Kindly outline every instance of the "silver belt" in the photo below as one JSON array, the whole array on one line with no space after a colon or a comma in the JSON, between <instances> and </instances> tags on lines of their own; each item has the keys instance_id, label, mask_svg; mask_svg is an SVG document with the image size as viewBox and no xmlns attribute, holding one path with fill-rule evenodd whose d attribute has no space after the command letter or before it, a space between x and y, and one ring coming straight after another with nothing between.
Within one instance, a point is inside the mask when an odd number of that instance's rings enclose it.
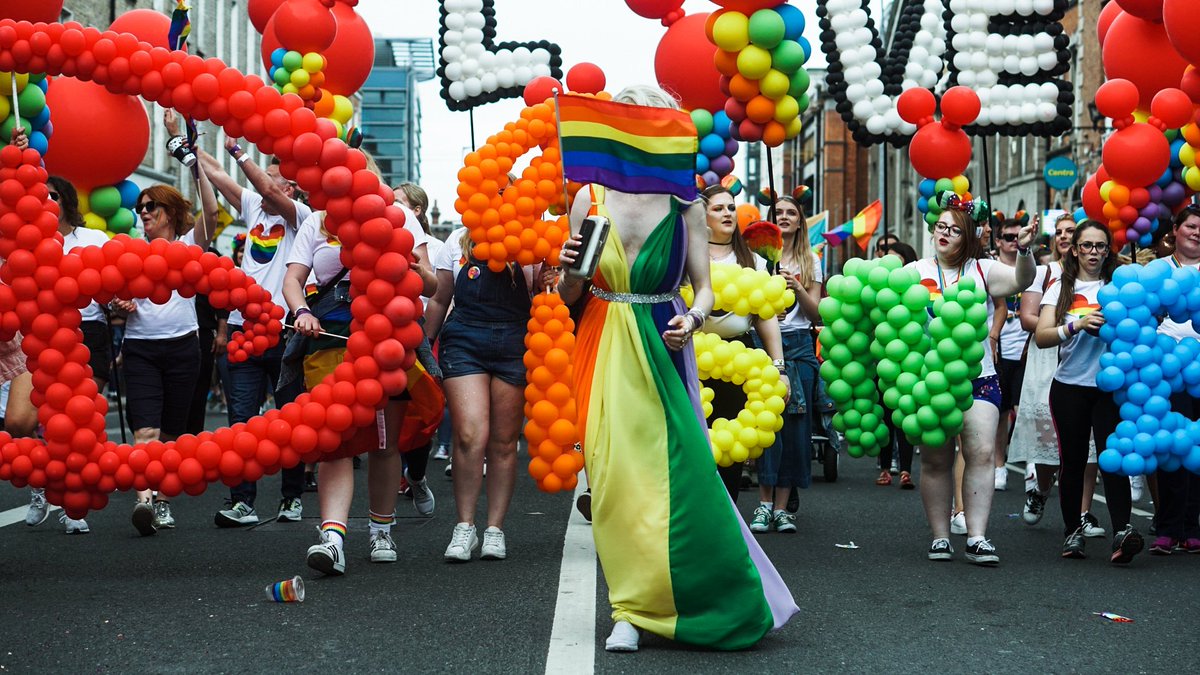
<instances>
[{"instance_id":1,"label":"silver belt","mask_svg":"<svg viewBox=\"0 0 1200 675\"><path fill-rule=\"evenodd\" d=\"M676 291L654 294L644 294L612 292L593 286L591 290L594 295L599 298L608 302L612 302L628 304L658 304L671 301L678 297L678 292Z\"/></svg>"}]
</instances>

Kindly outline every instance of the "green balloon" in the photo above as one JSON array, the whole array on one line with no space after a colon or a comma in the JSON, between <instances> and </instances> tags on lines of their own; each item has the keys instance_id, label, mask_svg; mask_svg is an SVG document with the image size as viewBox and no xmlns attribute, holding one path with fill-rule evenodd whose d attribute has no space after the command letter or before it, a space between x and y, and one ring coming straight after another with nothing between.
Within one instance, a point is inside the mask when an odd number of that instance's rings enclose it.
<instances>
[{"instance_id":1,"label":"green balloon","mask_svg":"<svg viewBox=\"0 0 1200 675\"><path fill-rule=\"evenodd\" d=\"M938 341L936 349L939 356L946 362L963 358L964 354L962 349L951 339L945 339Z\"/></svg>"},{"instance_id":2,"label":"green balloon","mask_svg":"<svg viewBox=\"0 0 1200 675\"><path fill-rule=\"evenodd\" d=\"M968 399L972 398L973 394L973 386L972 382L968 380L951 384L950 392L957 400Z\"/></svg>"},{"instance_id":3,"label":"green balloon","mask_svg":"<svg viewBox=\"0 0 1200 675\"><path fill-rule=\"evenodd\" d=\"M896 371L896 375L888 379L895 379L901 371L899 364L907 356L909 349L908 345L901 340L897 339L888 342L885 348L885 354L891 363L895 364Z\"/></svg>"},{"instance_id":4,"label":"green balloon","mask_svg":"<svg viewBox=\"0 0 1200 675\"><path fill-rule=\"evenodd\" d=\"M786 30L784 19L780 14L772 9L763 9L755 12L750 16L749 25L749 34L751 41L756 45L768 49L774 49L783 41Z\"/></svg>"},{"instance_id":5,"label":"green balloon","mask_svg":"<svg viewBox=\"0 0 1200 675\"><path fill-rule=\"evenodd\" d=\"M793 75L802 68L805 62L805 52L798 42L790 40L783 40L772 51L772 67L789 75Z\"/></svg>"},{"instance_id":6,"label":"green balloon","mask_svg":"<svg viewBox=\"0 0 1200 675\"><path fill-rule=\"evenodd\" d=\"M121 207L121 196L116 187L109 186L98 188L92 191L89 198L89 204L92 211L106 220L112 217Z\"/></svg>"},{"instance_id":7,"label":"green balloon","mask_svg":"<svg viewBox=\"0 0 1200 675\"><path fill-rule=\"evenodd\" d=\"M281 87L291 83L291 76L289 71L286 68L280 67L274 69L272 78L275 84Z\"/></svg>"},{"instance_id":8,"label":"green balloon","mask_svg":"<svg viewBox=\"0 0 1200 675\"><path fill-rule=\"evenodd\" d=\"M843 418L843 422L848 429L858 428L861 426L862 414L853 409L849 409L842 414Z\"/></svg>"},{"instance_id":9,"label":"green balloon","mask_svg":"<svg viewBox=\"0 0 1200 675\"><path fill-rule=\"evenodd\" d=\"M937 314L945 321L947 325L952 327L961 324L965 318L966 314L964 308L958 303L947 298L943 303L941 310Z\"/></svg>"},{"instance_id":10,"label":"green balloon","mask_svg":"<svg viewBox=\"0 0 1200 675\"><path fill-rule=\"evenodd\" d=\"M693 122L697 129L697 133L698 137L702 138L713 132L714 122L712 113L700 108L692 109L690 114Z\"/></svg>"},{"instance_id":11,"label":"green balloon","mask_svg":"<svg viewBox=\"0 0 1200 675\"><path fill-rule=\"evenodd\" d=\"M968 364L968 373L966 379L971 380L977 379L982 373L982 361L970 364Z\"/></svg>"},{"instance_id":12,"label":"green balloon","mask_svg":"<svg viewBox=\"0 0 1200 675\"><path fill-rule=\"evenodd\" d=\"M107 226L110 231L116 234L128 234L132 229L135 223L135 216L131 209L120 208L112 217L107 220Z\"/></svg>"},{"instance_id":13,"label":"green balloon","mask_svg":"<svg viewBox=\"0 0 1200 675\"><path fill-rule=\"evenodd\" d=\"M904 372L916 376L920 375L924 361L924 357L920 354L912 352L902 360L901 366Z\"/></svg>"},{"instance_id":14,"label":"green balloon","mask_svg":"<svg viewBox=\"0 0 1200 675\"><path fill-rule=\"evenodd\" d=\"M840 407L844 407L851 399L853 395L853 387L844 381L839 380L831 382L827 388L827 395Z\"/></svg>"},{"instance_id":15,"label":"green balloon","mask_svg":"<svg viewBox=\"0 0 1200 675\"><path fill-rule=\"evenodd\" d=\"M925 380L934 373L943 373L947 363L936 350L925 353L924 366Z\"/></svg>"},{"instance_id":16,"label":"green balloon","mask_svg":"<svg viewBox=\"0 0 1200 675\"><path fill-rule=\"evenodd\" d=\"M949 363L945 364L944 372L948 382L960 382L971 379L968 375L968 367L966 363L960 360L956 360Z\"/></svg>"},{"instance_id":17,"label":"green balloon","mask_svg":"<svg viewBox=\"0 0 1200 675\"><path fill-rule=\"evenodd\" d=\"M927 288L920 284L908 286L903 292L902 300L904 305L911 311L916 312L925 310L929 304L930 294Z\"/></svg>"},{"instance_id":18,"label":"green balloon","mask_svg":"<svg viewBox=\"0 0 1200 675\"><path fill-rule=\"evenodd\" d=\"M0 145L7 144L12 137L12 133L17 124L17 118L10 114L0 125ZM32 133L32 126L29 120L22 118L20 121L20 125L24 130L27 136Z\"/></svg>"},{"instance_id":19,"label":"green balloon","mask_svg":"<svg viewBox=\"0 0 1200 675\"><path fill-rule=\"evenodd\" d=\"M899 409L906 415L914 415L919 407L919 406L915 398L911 395L902 395L899 402Z\"/></svg>"},{"instance_id":20,"label":"green balloon","mask_svg":"<svg viewBox=\"0 0 1200 675\"><path fill-rule=\"evenodd\" d=\"M972 325L965 323L961 323L953 327L951 334L952 339L964 348L969 345L980 342L980 339L977 335L978 330Z\"/></svg>"},{"instance_id":21,"label":"green balloon","mask_svg":"<svg viewBox=\"0 0 1200 675\"><path fill-rule=\"evenodd\" d=\"M931 397L930 406L940 417L944 416L956 408L956 400L950 393L941 393Z\"/></svg>"},{"instance_id":22,"label":"green balloon","mask_svg":"<svg viewBox=\"0 0 1200 675\"><path fill-rule=\"evenodd\" d=\"M846 427L842 413L839 412L834 415L832 424L833 424L834 429L843 434L846 430Z\"/></svg>"},{"instance_id":23,"label":"green balloon","mask_svg":"<svg viewBox=\"0 0 1200 675\"><path fill-rule=\"evenodd\" d=\"M978 342L974 342L962 349L962 360L968 364L980 363L983 360L985 351L983 345Z\"/></svg>"},{"instance_id":24,"label":"green balloon","mask_svg":"<svg viewBox=\"0 0 1200 675\"><path fill-rule=\"evenodd\" d=\"M897 305L887 312L887 322L897 330L911 323L912 323L912 316L909 310L902 305Z\"/></svg>"},{"instance_id":25,"label":"green balloon","mask_svg":"<svg viewBox=\"0 0 1200 675\"><path fill-rule=\"evenodd\" d=\"M828 349L839 343L830 330L822 330L818 335L818 342L823 348Z\"/></svg>"},{"instance_id":26,"label":"green balloon","mask_svg":"<svg viewBox=\"0 0 1200 675\"><path fill-rule=\"evenodd\" d=\"M840 308L842 317L853 323L860 322L865 316L865 311L862 305L855 302L843 303Z\"/></svg>"},{"instance_id":27,"label":"green balloon","mask_svg":"<svg viewBox=\"0 0 1200 675\"><path fill-rule=\"evenodd\" d=\"M879 260L879 264L885 269L889 271L889 285L900 294L910 285L908 274L901 272L904 262L897 256L885 256Z\"/></svg>"},{"instance_id":28,"label":"green balloon","mask_svg":"<svg viewBox=\"0 0 1200 675\"><path fill-rule=\"evenodd\" d=\"M867 282L871 287L877 291L885 290L888 286L888 271L880 267L872 265L867 274Z\"/></svg>"},{"instance_id":29,"label":"green balloon","mask_svg":"<svg viewBox=\"0 0 1200 675\"><path fill-rule=\"evenodd\" d=\"M983 304L978 303L972 305L966 309L965 316L965 321L972 326L980 326L987 327L987 307Z\"/></svg>"},{"instance_id":30,"label":"green balloon","mask_svg":"<svg viewBox=\"0 0 1200 675\"><path fill-rule=\"evenodd\" d=\"M282 60L282 64L285 69L289 71L295 71L301 69L303 65L303 56L299 51L287 51Z\"/></svg>"},{"instance_id":31,"label":"green balloon","mask_svg":"<svg viewBox=\"0 0 1200 675\"><path fill-rule=\"evenodd\" d=\"M926 386L931 393L936 395L948 392L950 387L950 382L946 375L942 372L932 371L927 376L925 380Z\"/></svg>"},{"instance_id":32,"label":"green balloon","mask_svg":"<svg viewBox=\"0 0 1200 675\"><path fill-rule=\"evenodd\" d=\"M839 342L843 342L855 332L855 328L853 324L843 318L837 318L827 328Z\"/></svg>"},{"instance_id":33,"label":"green balloon","mask_svg":"<svg viewBox=\"0 0 1200 675\"><path fill-rule=\"evenodd\" d=\"M868 430L861 433L859 442L866 450L869 456L873 448L877 454L878 450L878 441L873 432Z\"/></svg>"},{"instance_id":34,"label":"green balloon","mask_svg":"<svg viewBox=\"0 0 1200 675\"><path fill-rule=\"evenodd\" d=\"M854 448L858 447L862 432L857 426L852 426L847 423L847 428L845 435L847 441L849 445L848 452L849 452ZM859 452L862 452L860 448Z\"/></svg>"},{"instance_id":35,"label":"green balloon","mask_svg":"<svg viewBox=\"0 0 1200 675\"><path fill-rule=\"evenodd\" d=\"M827 359L821 365L819 371L821 376L827 383L836 381L841 379L841 367L832 361Z\"/></svg>"},{"instance_id":36,"label":"green balloon","mask_svg":"<svg viewBox=\"0 0 1200 675\"><path fill-rule=\"evenodd\" d=\"M910 439L921 437L923 430L918 421L915 415L910 414L903 417L899 426L906 436Z\"/></svg>"},{"instance_id":37,"label":"green balloon","mask_svg":"<svg viewBox=\"0 0 1200 675\"><path fill-rule=\"evenodd\" d=\"M870 340L867 334L860 332L856 332L845 341L847 346L853 353L862 353L869 348Z\"/></svg>"},{"instance_id":38,"label":"green balloon","mask_svg":"<svg viewBox=\"0 0 1200 675\"><path fill-rule=\"evenodd\" d=\"M842 369L842 379L852 386L857 385L866 379L866 369L860 362L849 362Z\"/></svg>"},{"instance_id":39,"label":"green balloon","mask_svg":"<svg viewBox=\"0 0 1200 675\"><path fill-rule=\"evenodd\" d=\"M882 310L878 308L872 308L868 314L869 324L876 326L881 325L886 322L886 313Z\"/></svg>"},{"instance_id":40,"label":"green balloon","mask_svg":"<svg viewBox=\"0 0 1200 675\"><path fill-rule=\"evenodd\" d=\"M819 302L818 307L818 311L824 323L827 325L842 315L842 302L834 297L826 297Z\"/></svg>"},{"instance_id":41,"label":"green balloon","mask_svg":"<svg viewBox=\"0 0 1200 675\"><path fill-rule=\"evenodd\" d=\"M964 413L971 409L974 405L974 401L973 396L969 396L961 399L957 399L957 406L958 410Z\"/></svg>"},{"instance_id":42,"label":"green balloon","mask_svg":"<svg viewBox=\"0 0 1200 675\"><path fill-rule=\"evenodd\" d=\"M868 352L873 360L877 361L885 358L886 354L883 343L876 341L872 341L868 350Z\"/></svg>"},{"instance_id":43,"label":"green balloon","mask_svg":"<svg viewBox=\"0 0 1200 675\"><path fill-rule=\"evenodd\" d=\"M935 195L939 192L946 191L954 191L954 186L952 180L949 178L940 178L935 183L934 189Z\"/></svg>"},{"instance_id":44,"label":"green balloon","mask_svg":"<svg viewBox=\"0 0 1200 675\"><path fill-rule=\"evenodd\" d=\"M860 458L864 456L864 450L849 439L849 435L847 433L847 439L849 442L846 449L847 455L856 459Z\"/></svg>"},{"instance_id":45,"label":"green balloon","mask_svg":"<svg viewBox=\"0 0 1200 675\"><path fill-rule=\"evenodd\" d=\"M865 429L873 432L882 423L879 416L874 410L870 413L864 414L861 419L860 426Z\"/></svg>"},{"instance_id":46,"label":"green balloon","mask_svg":"<svg viewBox=\"0 0 1200 675\"><path fill-rule=\"evenodd\" d=\"M973 277L965 276L956 283L960 291L964 290L973 292L976 288L976 282Z\"/></svg>"},{"instance_id":47,"label":"green balloon","mask_svg":"<svg viewBox=\"0 0 1200 675\"><path fill-rule=\"evenodd\" d=\"M826 358L835 362L843 367L848 363L854 360L854 355L845 344L838 343L831 346L827 351Z\"/></svg>"},{"instance_id":48,"label":"green balloon","mask_svg":"<svg viewBox=\"0 0 1200 675\"><path fill-rule=\"evenodd\" d=\"M834 299L839 301L843 297L842 284L845 277L842 275L835 275L830 277L826 283L826 290L828 294L828 299ZM824 303L825 299L821 302Z\"/></svg>"},{"instance_id":49,"label":"green balloon","mask_svg":"<svg viewBox=\"0 0 1200 675\"><path fill-rule=\"evenodd\" d=\"M938 428L939 424L939 418L936 412L930 406L922 406L917 410L916 417L921 428L926 431L932 430Z\"/></svg>"},{"instance_id":50,"label":"green balloon","mask_svg":"<svg viewBox=\"0 0 1200 675\"><path fill-rule=\"evenodd\" d=\"M893 387L886 390L883 395L883 403L890 409L897 410L899 404L900 394L899 390Z\"/></svg>"},{"instance_id":51,"label":"green balloon","mask_svg":"<svg viewBox=\"0 0 1200 675\"><path fill-rule=\"evenodd\" d=\"M937 223L939 217L939 213L935 213L931 210L925 214L924 219L927 224L931 227Z\"/></svg>"},{"instance_id":52,"label":"green balloon","mask_svg":"<svg viewBox=\"0 0 1200 675\"><path fill-rule=\"evenodd\" d=\"M963 424L963 412L959 410L956 405L956 407L943 415L942 420L942 428L947 434L952 436L962 432Z\"/></svg>"},{"instance_id":53,"label":"green balloon","mask_svg":"<svg viewBox=\"0 0 1200 675\"><path fill-rule=\"evenodd\" d=\"M947 436L942 430L938 429L924 431L921 437L921 445L925 447L934 448L939 448L945 445L947 441Z\"/></svg>"},{"instance_id":54,"label":"green balloon","mask_svg":"<svg viewBox=\"0 0 1200 675\"><path fill-rule=\"evenodd\" d=\"M898 337L910 347L916 347L921 341L924 336L924 329L919 323L911 322L900 329Z\"/></svg>"},{"instance_id":55,"label":"green balloon","mask_svg":"<svg viewBox=\"0 0 1200 675\"><path fill-rule=\"evenodd\" d=\"M28 119L36 118L46 106L45 94L39 87L34 84L26 85L18 95L17 99L22 116Z\"/></svg>"},{"instance_id":56,"label":"green balloon","mask_svg":"<svg viewBox=\"0 0 1200 675\"><path fill-rule=\"evenodd\" d=\"M927 406L931 400L932 395L929 391L927 385L924 381L920 381L913 388L913 396L921 406Z\"/></svg>"},{"instance_id":57,"label":"green balloon","mask_svg":"<svg viewBox=\"0 0 1200 675\"><path fill-rule=\"evenodd\" d=\"M886 287L877 291L876 298L876 302L878 306L886 311L889 311L894 308L904 308L901 304L901 296L895 291L885 286Z\"/></svg>"},{"instance_id":58,"label":"green balloon","mask_svg":"<svg viewBox=\"0 0 1200 675\"><path fill-rule=\"evenodd\" d=\"M877 393L877 386L874 377L873 369L869 369L867 379L852 388L855 398L859 399L868 404L872 404L872 402Z\"/></svg>"},{"instance_id":59,"label":"green balloon","mask_svg":"<svg viewBox=\"0 0 1200 675\"><path fill-rule=\"evenodd\" d=\"M951 331L945 320L941 317L935 317L929 322L928 331L931 338L936 341L940 341L951 336Z\"/></svg>"},{"instance_id":60,"label":"green balloon","mask_svg":"<svg viewBox=\"0 0 1200 675\"><path fill-rule=\"evenodd\" d=\"M875 340L885 345L898 338L899 334L896 328L889 323L884 323L875 327L874 333Z\"/></svg>"},{"instance_id":61,"label":"green balloon","mask_svg":"<svg viewBox=\"0 0 1200 675\"><path fill-rule=\"evenodd\" d=\"M843 279L841 287L842 293L840 299L850 302L865 301L863 297L865 289L863 282L856 277L852 276L848 276Z\"/></svg>"},{"instance_id":62,"label":"green balloon","mask_svg":"<svg viewBox=\"0 0 1200 675\"><path fill-rule=\"evenodd\" d=\"M849 258L843 266L843 277L846 279L857 278L860 270L866 263L865 259L857 258Z\"/></svg>"},{"instance_id":63,"label":"green balloon","mask_svg":"<svg viewBox=\"0 0 1200 675\"><path fill-rule=\"evenodd\" d=\"M907 372L902 372L896 379L898 388L903 392L911 393L916 384L921 380L917 375ZM889 406L894 408L896 406Z\"/></svg>"}]
</instances>

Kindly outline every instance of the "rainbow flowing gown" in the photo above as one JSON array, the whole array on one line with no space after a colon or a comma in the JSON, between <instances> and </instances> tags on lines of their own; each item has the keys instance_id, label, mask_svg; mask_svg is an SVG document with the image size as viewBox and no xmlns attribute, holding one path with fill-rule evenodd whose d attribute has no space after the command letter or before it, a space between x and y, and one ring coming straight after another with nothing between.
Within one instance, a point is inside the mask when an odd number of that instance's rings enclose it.
<instances>
[{"instance_id":1,"label":"rainbow flowing gown","mask_svg":"<svg viewBox=\"0 0 1200 675\"><path fill-rule=\"evenodd\" d=\"M694 351L687 349L677 353L668 351L661 337L670 318L687 310L681 299L655 304L627 304L591 297L579 326L576 365L577 400L592 502L595 545L608 583L614 621L625 620L640 628L683 643L725 650L751 648L770 630L782 626L798 609L784 582L756 542L730 500L718 476L700 406ZM593 284L613 293L659 294L676 291L683 275L688 231L674 199L670 213L653 231L630 267L616 227L611 228Z\"/></svg>"}]
</instances>

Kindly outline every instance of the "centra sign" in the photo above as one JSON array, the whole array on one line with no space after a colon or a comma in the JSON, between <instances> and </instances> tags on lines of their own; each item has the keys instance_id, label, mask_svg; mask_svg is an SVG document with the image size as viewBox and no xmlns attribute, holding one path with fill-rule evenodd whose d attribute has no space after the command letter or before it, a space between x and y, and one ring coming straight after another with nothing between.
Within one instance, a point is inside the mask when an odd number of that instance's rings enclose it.
<instances>
[{"instance_id":1,"label":"centra sign","mask_svg":"<svg viewBox=\"0 0 1200 675\"><path fill-rule=\"evenodd\" d=\"M1076 183L1078 176L1078 168L1072 159L1066 156L1058 156L1047 162L1043 174L1045 182L1052 188L1058 190L1068 190Z\"/></svg>"}]
</instances>

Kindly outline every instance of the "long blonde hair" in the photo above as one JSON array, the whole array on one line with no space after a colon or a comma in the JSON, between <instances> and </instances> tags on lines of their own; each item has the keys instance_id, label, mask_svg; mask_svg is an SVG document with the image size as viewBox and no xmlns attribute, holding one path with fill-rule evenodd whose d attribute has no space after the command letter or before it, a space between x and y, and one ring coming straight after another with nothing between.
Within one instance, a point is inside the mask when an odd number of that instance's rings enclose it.
<instances>
[{"instance_id":1,"label":"long blonde hair","mask_svg":"<svg viewBox=\"0 0 1200 675\"><path fill-rule=\"evenodd\" d=\"M807 230L807 223L805 213L803 208L796 199L790 196L781 196L778 201L791 203L797 210L799 214L797 226L793 233L784 235L785 239L783 248L786 258L790 256L796 268L796 277L803 287L815 281L815 268L812 249ZM790 245L787 239L788 235L791 239Z\"/></svg>"}]
</instances>

